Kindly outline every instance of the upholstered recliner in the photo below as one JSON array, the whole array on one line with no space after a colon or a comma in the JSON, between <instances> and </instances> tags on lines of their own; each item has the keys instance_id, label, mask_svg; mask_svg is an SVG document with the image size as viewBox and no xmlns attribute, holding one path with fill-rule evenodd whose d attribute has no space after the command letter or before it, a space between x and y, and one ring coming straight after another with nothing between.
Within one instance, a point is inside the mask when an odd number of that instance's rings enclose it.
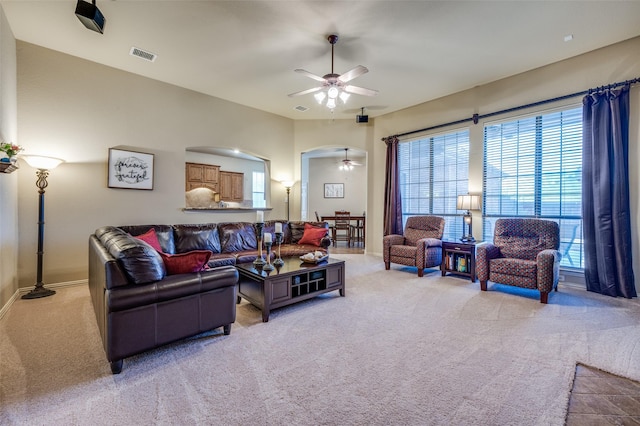
<instances>
[{"instance_id":1,"label":"upholstered recliner","mask_svg":"<svg viewBox=\"0 0 640 426\"><path fill-rule=\"evenodd\" d=\"M445 223L444 218L435 216L414 216L408 218L405 226L404 235L391 234L383 237L383 256L385 264L385 269L389 271L391 262L408 266L415 266L418 270L418 276L422 278L424 268L439 267L442 261L442 244L441 240L443 235Z\"/></svg>"},{"instance_id":2,"label":"upholstered recliner","mask_svg":"<svg viewBox=\"0 0 640 426\"><path fill-rule=\"evenodd\" d=\"M483 291L487 291L487 281L531 289L536 289L540 291L540 302L546 304L548 300L548 294L553 289L557 290L561 254L558 250L560 242L559 227L556 222L538 219L517 219L498 219L495 224L494 237L494 243L483 242L476 246L476 272Z\"/></svg>"}]
</instances>

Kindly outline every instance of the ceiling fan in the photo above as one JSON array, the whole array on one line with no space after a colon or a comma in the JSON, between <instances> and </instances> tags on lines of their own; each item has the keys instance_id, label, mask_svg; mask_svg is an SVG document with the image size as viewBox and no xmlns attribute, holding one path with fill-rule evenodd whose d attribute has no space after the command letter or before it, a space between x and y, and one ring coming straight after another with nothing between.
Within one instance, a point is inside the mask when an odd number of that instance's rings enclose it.
<instances>
[{"instance_id":1,"label":"ceiling fan","mask_svg":"<svg viewBox=\"0 0 640 426\"><path fill-rule=\"evenodd\" d=\"M342 161L341 159L342 164L339 167L340 170L346 170L344 171L352 170L354 166L361 166L362 164L351 160L349 159L347 154L348 148L344 148L345 153L345 157Z\"/></svg>"},{"instance_id":2,"label":"ceiling fan","mask_svg":"<svg viewBox=\"0 0 640 426\"><path fill-rule=\"evenodd\" d=\"M379 91L346 84L357 77L368 72L366 67L359 65L341 75L334 73L334 46L338 40L338 35L329 35L328 40L331 45L332 52L331 56L332 60L331 69L331 73L321 77L302 69L296 69L295 72L306 76L322 83L320 86L287 95L293 97L314 93L315 98L321 105L326 98L326 106L332 110L336 107L338 98L345 104L351 94L370 96L375 96Z\"/></svg>"}]
</instances>

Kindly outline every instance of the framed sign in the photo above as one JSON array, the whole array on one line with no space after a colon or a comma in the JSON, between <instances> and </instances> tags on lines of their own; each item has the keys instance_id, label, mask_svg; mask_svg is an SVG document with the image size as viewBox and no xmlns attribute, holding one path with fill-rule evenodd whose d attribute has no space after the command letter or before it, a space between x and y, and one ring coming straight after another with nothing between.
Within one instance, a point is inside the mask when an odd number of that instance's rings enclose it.
<instances>
[{"instance_id":1,"label":"framed sign","mask_svg":"<svg viewBox=\"0 0 640 426\"><path fill-rule=\"evenodd\" d=\"M344 183L324 183L324 198L344 198Z\"/></svg>"},{"instance_id":2,"label":"framed sign","mask_svg":"<svg viewBox=\"0 0 640 426\"><path fill-rule=\"evenodd\" d=\"M144 153L110 148L108 162L108 188L117 188L153 190L154 163L154 158L153 154Z\"/></svg>"}]
</instances>

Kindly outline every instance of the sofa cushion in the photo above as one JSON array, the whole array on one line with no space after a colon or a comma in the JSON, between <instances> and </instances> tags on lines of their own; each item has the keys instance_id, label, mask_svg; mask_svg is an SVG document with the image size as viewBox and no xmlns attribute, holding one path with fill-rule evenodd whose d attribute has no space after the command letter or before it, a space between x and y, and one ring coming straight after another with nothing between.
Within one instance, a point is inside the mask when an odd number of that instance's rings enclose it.
<instances>
[{"instance_id":1,"label":"sofa cushion","mask_svg":"<svg viewBox=\"0 0 640 426\"><path fill-rule=\"evenodd\" d=\"M327 232L325 228L321 228L315 227L309 224L305 224L303 236L298 242L298 244L307 244L315 246L320 247L321 240L325 237Z\"/></svg>"},{"instance_id":2,"label":"sofa cushion","mask_svg":"<svg viewBox=\"0 0 640 426\"><path fill-rule=\"evenodd\" d=\"M175 253L183 253L195 250L208 250L214 253L220 253L221 249L220 240L216 224L197 224L173 225L174 233Z\"/></svg>"},{"instance_id":3,"label":"sofa cushion","mask_svg":"<svg viewBox=\"0 0 640 426\"><path fill-rule=\"evenodd\" d=\"M173 255L169 254L160 253L166 267L167 275L182 274L202 271L212 255L212 252L208 250L196 250L184 253L178 253Z\"/></svg>"},{"instance_id":4,"label":"sofa cushion","mask_svg":"<svg viewBox=\"0 0 640 426\"><path fill-rule=\"evenodd\" d=\"M263 233L271 233L274 237L273 241L275 245L275 223L281 223L282 225L283 239L282 244L290 243L291 237L291 233L287 221L283 220L274 220L270 221L265 221L263 229Z\"/></svg>"},{"instance_id":5,"label":"sofa cushion","mask_svg":"<svg viewBox=\"0 0 640 426\"><path fill-rule=\"evenodd\" d=\"M535 260L539 252L545 249L551 249L558 250L560 241L558 223L548 220L512 218L506 219L503 218L496 221L494 235L494 245L498 246L503 257L510 258L516 258L528 260Z\"/></svg>"},{"instance_id":6,"label":"sofa cushion","mask_svg":"<svg viewBox=\"0 0 640 426\"><path fill-rule=\"evenodd\" d=\"M147 243L130 235L122 229L110 226L98 229L95 233L96 236L110 253L122 266L130 280L136 284L142 284L162 280L166 274L164 263L158 252Z\"/></svg>"},{"instance_id":7,"label":"sofa cushion","mask_svg":"<svg viewBox=\"0 0 640 426\"><path fill-rule=\"evenodd\" d=\"M176 275L168 276L163 280L138 286L127 286L107 291L105 295L110 312L139 308L149 304L178 299L184 297L226 287L235 286L238 280L238 271L233 267L225 266L194 273L189 275Z\"/></svg>"},{"instance_id":8,"label":"sofa cushion","mask_svg":"<svg viewBox=\"0 0 640 426\"><path fill-rule=\"evenodd\" d=\"M153 228L162 249L161 251L165 253L175 253L175 248L173 234L173 229L171 225L159 225L131 225L117 226L121 229L134 236L138 236L147 232Z\"/></svg>"},{"instance_id":9,"label":"sofa cushion","mask_svg":"<svg viewBox=\"0 0 640 426\"><path fill-rule=\"evenodd\" d=\"M218 228L220 237L221 249L221 253L232 253L253 250L257 250L257 238L253 223L243 222L230 222L218 224Z\"/></svg>"},{"instance_id":10,"label":"sofa cushion","mask_svg":"<svg viewBox=\"0 0 640 426\"><path fill-rule=\"evenodd\" d=\"M537 262L523 259L513 258L499 258L490 260L490 269L491 273L497 273L507 275L521 276L535 279L537 275Z\"/></svg>"},{"instance_id":11,"label":"sofa cushion","mask_svg":"<svg viewBox=\"0 0 640 426\"><path fill-rule=\"evenodd\" d=\"M208 262L208 267L213 268L223 266L233 266L237 263L235 254L227 253L214 253L211 257Z\"/></svg>"},{"instance_id":12,"label":"sofa cushion","mask_svg":"<svg viewBox=\"0 0 640 426\"><path fill-rule=\"evenodd\" d=\"M143 241L144 241L150 245L159 252L162 252L162 248L157 237L156 233L154 228L151 228L150 230L145 233L140 235L136 235L135 237Z\"/></svg>"},{"instance_id":13,"label":"sofa cushion","mask_svg":"<svg viewBox=\"0 0 640 426\"><path fill-rule=\"evenodd\" d=\"M324 254L328 254L328 251L326 247L318 247L313 245L299 244L285 244L280 247L280 253L282 258L291 257L298 257L306 254L310 252L320 251Z\"/></svg>"},{"instance_id":14,"label":"sofa cushion","mask_svg":"<svg viewBox=\"0 0 640 426\"><path fill-rule=\"evenodd\" d=\"M248 263L252 262L258 258L259 251L255 250L250 250L236 253L236 264L244 263ZM263 251L263 258L266 262L266 251ZM274 255L272 251L271 257L274 258Z\"/></svg>"}]
</instances>

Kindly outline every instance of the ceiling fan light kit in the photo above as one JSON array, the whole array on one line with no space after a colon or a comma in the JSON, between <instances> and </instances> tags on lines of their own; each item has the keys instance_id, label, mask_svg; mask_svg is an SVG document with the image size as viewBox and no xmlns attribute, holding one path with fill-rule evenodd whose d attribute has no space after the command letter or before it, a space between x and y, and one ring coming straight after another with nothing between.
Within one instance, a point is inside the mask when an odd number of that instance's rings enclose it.
<instances>
[{"instance_id":1,"label":"ceiling fan light kit","mask_svg":"<svg viewBox=\"0 0 640 426\"><path fill-rule=\"evenodd\" d=\"M341 171L349 171L353 170L354 166L360 166L361 164L356 162L349 159L347 154L348 150L348 148L344 149L345 153L345 157L342 161L342 164L340 164L339 169Z\"/></svg>"},{"instance_id":2,"label":"ceiling fan light kit","mask_svg":"<svg viewBox=\"0 0 640 426\"><path fill-rule=\"evenodd\" d=\"M328 108L332 110L337 106L339 100L345 105L351 94L355 94L369 96L373 96L377 95L378 91L344 84L369 71L366 67L360 65L341 75L334 73L334 46L338 40L338 35L329 35L328 40L332 47L331 58L332 58L331 73L321 77L302 69L296 69L295 72L306 75L306 76L322 83L322 85L317 87L290 94L287 96L292 97L313 93L316 100L320 105L325 104Z\"/></svg>"}]
</instances>

